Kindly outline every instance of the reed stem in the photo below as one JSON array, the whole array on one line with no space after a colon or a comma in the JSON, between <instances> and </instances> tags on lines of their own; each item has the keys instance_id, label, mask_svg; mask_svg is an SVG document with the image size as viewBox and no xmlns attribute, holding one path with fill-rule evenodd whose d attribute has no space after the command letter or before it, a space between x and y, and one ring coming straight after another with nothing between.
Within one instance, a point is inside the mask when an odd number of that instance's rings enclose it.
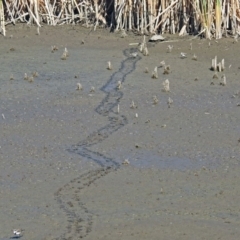
<instances>
[{"instance_id":1,"label":"reed stem","mask_svg":"<svg viewBox=\"0 0 240 240\"><path fill-rule=\"evenodd\" d=\"M163 33L167 32L172 33L179 33L180 36L186 34L203 35L210 40L214 35L217 39L222 37L223 33L229 33L234 35L240 30L240 15L239 0L0 0L0 14L1 34L6 35L5 24L21 22L34 23L39 27L43 24L53 25L72 24L81 23L87 27L94 26L94 30L101 26L110 27L110 29L116 31L120 29L130 30L135 30L142 34L148 34Z\"/></svg>"}]
</instances>

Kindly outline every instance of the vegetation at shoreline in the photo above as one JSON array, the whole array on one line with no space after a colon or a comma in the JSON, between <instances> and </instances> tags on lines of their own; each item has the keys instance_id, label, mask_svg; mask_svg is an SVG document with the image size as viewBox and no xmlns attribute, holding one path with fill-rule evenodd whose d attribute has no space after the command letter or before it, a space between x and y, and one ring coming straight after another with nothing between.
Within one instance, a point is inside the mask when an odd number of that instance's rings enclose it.
<instances>
[{"instance_id":1,"label":"vegetation at shoreline","mask_svg":"<svg viewBox=\"0 0 240 240\"><path fill-rule=\"evenodd\" d=\"M187 34L202 35L210 40L213 37L218 39L229 34L235 36L240 33L240 15L239 0L0 0L0 11L1 33L5 36L5 26L9 24L15 24L18 22L34 23L40 28L42 24L54 25L71 24L79 24L96 29L98 27L109 27L112 31L116 31L120 30L125 31L134 31L140 34L146 34L169 33L173 34L178 33L181 37Z\"/></svg>"}]
</instances>

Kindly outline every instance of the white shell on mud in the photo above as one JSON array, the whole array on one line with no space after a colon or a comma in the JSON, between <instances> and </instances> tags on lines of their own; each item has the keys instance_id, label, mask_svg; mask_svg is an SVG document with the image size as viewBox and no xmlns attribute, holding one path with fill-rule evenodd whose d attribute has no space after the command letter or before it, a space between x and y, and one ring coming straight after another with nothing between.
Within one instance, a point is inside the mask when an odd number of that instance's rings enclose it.
<instances>
[{"instance_id":1,"label":"white shell on mud","mask_svg":"<svg viewBox=\"0 0 240 240\"><path fill-rule=\"evenodd\" d=\"M166 39L161 35L154 35L148 40L153 42L158 41L163 41Z\"/></svg>"}]
</instances>

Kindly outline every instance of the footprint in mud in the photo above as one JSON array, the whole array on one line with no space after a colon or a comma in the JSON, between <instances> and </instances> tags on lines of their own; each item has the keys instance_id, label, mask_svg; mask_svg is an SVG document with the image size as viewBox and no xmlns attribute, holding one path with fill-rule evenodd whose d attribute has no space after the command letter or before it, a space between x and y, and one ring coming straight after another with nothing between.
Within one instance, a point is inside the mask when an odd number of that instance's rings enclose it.
<instances>
[{"instance_id":1,"label":"footprint in mud","mask_svg":"<svg viewBox=\"0 0 240 240\"><path fill-rule=\"evenodd\" d=\"M81 201L79 194L81 190L88 187L98 179L105 176L109 173L117 170L121 165L112 159L107 157L100 153L89 150L88 147L92 146L99 143L107 138L112 134L127 124L127 119L125 116L115 113L113 110L119 103L124 94L116 88L119 81L123 83L126 79L126 76L135 70L136 64L141 58L140 56L133 57L131 53L136 52L136 49L127 49L123 51L126 60L122 61L120 69L112 75L106 84L100 89L107 94L94 111L103 116L108 116L108 124L97 131L92 133L84 140L73 146L68 149L69 152L77 154L96 163L99 167L99 169L87 172L72 180L61 188L55 193L55 197L60 207L65 213L68 219L68 225L65 233L56 239L58 240L63 239L73 240L86 237L92 230L92 213L84 205Z\"/></svg>"}]
</instances>

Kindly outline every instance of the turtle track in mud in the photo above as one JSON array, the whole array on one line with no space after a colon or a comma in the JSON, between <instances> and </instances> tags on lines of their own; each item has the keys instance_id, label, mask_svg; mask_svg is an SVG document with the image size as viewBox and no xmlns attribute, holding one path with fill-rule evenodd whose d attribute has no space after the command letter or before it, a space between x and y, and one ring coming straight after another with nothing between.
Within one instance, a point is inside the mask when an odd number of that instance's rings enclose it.
<instances>
[{"instance_id":1,"label":"turtle track in mud","mask_svg":"<svg viewBox=\"0 0 240 240\"><path fill-rule=\"evenodd\" d=\"M92 230L93 216L90 210L86 208L79 197L79 193L96 181L96 180L105 176L109 173L118 169L121 165L113 159L107 157L100 153L89 150L88 148L105 140L112 134L117 131L128 123L127 118L123 115L121 115L114 111L123 96L122 92L116 89L118 81L124 82L127 76L135 70L137 61L141 59L138 55L136 58L131 57L132 52L136 51L136 49L127 49L123 51L123 53L126 59L122 61L120 69L112 75L106 84L100 89L107 94L94 111L103 116L107 116L109 123L90 135L84 140L69 148L68 151L71 153L77 154L87 159L96 163L99 167L97 170L91 170L73 179L68 183L59 189L55 194L55 198L60 207L66 214L68 221L67 230L59 237L55 240L72 240L86 237Z\"/></svg>"}]
</instances>

